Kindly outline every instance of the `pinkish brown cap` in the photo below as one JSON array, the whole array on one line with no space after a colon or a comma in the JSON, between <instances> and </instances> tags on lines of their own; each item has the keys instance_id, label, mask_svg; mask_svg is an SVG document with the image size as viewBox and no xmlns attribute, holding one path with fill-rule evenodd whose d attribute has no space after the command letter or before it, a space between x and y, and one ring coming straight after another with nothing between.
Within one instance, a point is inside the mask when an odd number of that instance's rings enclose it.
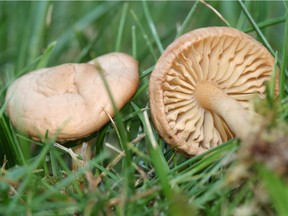
<instances>
[{"instance_id":1,"label":"pinkish brown cap","mask_svg":"<svg viewBox=\"0 0 288 216\"><path fill-rule=\"evenodd\" d=\"M253 97L258 96L263 97L265 90L265 81L269 80L274 66L274 59L264 46L250 36L235 29L226 27L209 27L195 30L185 34L173 42L164 52L158 61L150 78L149 88L151 115L155 126L162 138L176 150L190 156L201 153L226 141L233 137L237 134L236 128L242 127L241 125L230 127L225 120L236 113L230 112L228 104L233 100L233 109L247 109L250 105L250 101ZM247 121L245 116L239 116L237 122L243 122L242 128L246 126ZM228 98L225 102L217 99L225 97ZM227 108L224 107L227 101ZM218 108L222 106L224 110Z\"/></svg>"},{"instance_id":2,"label":"pinkish brown cap","mask_svg":"<svg viewBox=\"0 0 288 216\"><path fill-rule=\"evenodd\" d=\"M111 53L99 57L89 63L77 64L64 64L59 66L46 68L34 71L27 74L14 81L7 91L6 99L7 103L7 112L13 125L21 131L26 133L36 140L44 136L47 130L50 137L58 133L57 137L57 141L73 140L85 137L100 129L105 124L109 121L107 114L114 117L114 112L112 104L99 72L93 62L98 62L104 72L104 77L108 84L114 100L118 109L120 109L129 101L136 91L139 82L138 67L137 61L127 54L121 53Z\"/></svg>"}]
</instances>

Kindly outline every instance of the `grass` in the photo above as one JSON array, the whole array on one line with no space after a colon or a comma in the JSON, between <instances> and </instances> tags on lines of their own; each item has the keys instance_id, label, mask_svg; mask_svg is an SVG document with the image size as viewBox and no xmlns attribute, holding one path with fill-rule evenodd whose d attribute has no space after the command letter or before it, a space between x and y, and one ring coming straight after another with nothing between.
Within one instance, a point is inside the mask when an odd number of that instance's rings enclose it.
<instances>
[{"instance_id":1,"label":"grass","mask_svg":"<svg viewBox=\"0 0 288 216\"><path fill-rule=\"evenodd\" d=\"M0 2L0 97L2 104L0 111L0 215L178 215L288 215L287 204L288 200L287 137L288 108L287 89L288 6L286 1L269 2L243 1L229 2L202 2L153 2L149 1L131 2ZM248 146L234 139L195 157L186 158L170 149L157 133L150 119L148 99L148 86L149 76L162 52L174 39L195 28L215 25L228 25L249 33L264 44L274 56L280 69L280 95L277 99L271 92L271 85L267 85L269 94L266 99L256 103L256 110L268 120L263 137L259 135L257 141ZM88 140L69 143L64 147L55 144L55 140L33 141L28 137L15 131L5 113L5 92L12 81L23 74L36 69L71 62L83 62L100 55L115 51L125 52L135 57L139 62L140 85L132 100L115 116L114 120L92 135L92 144L96 155L77 170L72 170L70 164L71 158L76 156L68 148Z\"/></svg>"}]
</instances>

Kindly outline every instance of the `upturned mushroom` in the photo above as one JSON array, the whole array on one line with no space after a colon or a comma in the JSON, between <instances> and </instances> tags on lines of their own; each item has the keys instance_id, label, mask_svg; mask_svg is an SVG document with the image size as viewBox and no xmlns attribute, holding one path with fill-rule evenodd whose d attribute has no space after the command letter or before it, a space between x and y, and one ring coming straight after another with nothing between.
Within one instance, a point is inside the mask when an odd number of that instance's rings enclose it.
<instances>
[{"instance_id":1,"label":"upturned mushroom","mask_svg":"<svg viewBox=\"0 0 288 216\"><path fill-rule=\"evenodd\" d=\"M137 61L128 55L123 53L110 53L99 57L87 63L79 64L65 64L58 66L40 69L26 74L14 81L8 89L6 97L7 105L7 113L13 125L19 130L29 135L35 140L40 140L48 133L48 138L56 136L57 141L61 141L76 140L90 135L101 128L105 124L109 121L108 115L113 116L115 115L111 99L104 84L103 77L108 85L117 108L120 109L129 101L136 91L139 81ZM95 65L96 61L104 71L99 71Z\"/></svg>"},{"instance_id":2,"label":"upturned mushroom","mask_svg":"<svg viewBox=\"0 0 288 216\"><path fill-rule=\"evenodd\" d=\"M151 115L155 126L162 138L176 150L190 156L196 155L220 144L236 136L241 139L246 139L252 128L251 122L253 114L251 110L251 99L265 96L265 82L270 79L274 66L274 58L263 45L250 36L235 29L227 27L208 27L195 30L185 34L173 42L164 52L158 61L151 75L149 85Z\"/></svg>"}]
</instances>

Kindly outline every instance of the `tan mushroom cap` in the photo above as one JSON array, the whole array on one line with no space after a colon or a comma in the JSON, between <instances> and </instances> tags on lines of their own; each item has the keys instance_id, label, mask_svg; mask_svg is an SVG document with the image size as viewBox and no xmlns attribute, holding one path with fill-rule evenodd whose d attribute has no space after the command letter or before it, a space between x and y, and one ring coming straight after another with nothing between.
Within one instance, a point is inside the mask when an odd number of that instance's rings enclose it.
<instances>
[{"instance_id":1,"label":"tan mushroom cap","mask_svg":"<svg viewBox=\"0 0 288 216\"><path fill-rule=\"evenodd\" d=\"M270 78L274 65L274 59L264 46L248 35L232 28L224 27L209 27L195 30L185 34L172 43L164 52L158 61L151 75L149 85L150 103L152 119L156 128L165 141L178 151L188 155L195 155L201 153L226 141L238 134L238 128L249 125L248 115L245 113L251 99L256 96L264 97L265 89L265 82ZM246 136L247 131L239 130L239 137ZM230 126L228 121L232 122Z\"/></svg>"},{"instance_id":2,"label":"tan mushroom cap","mask_svg":"<svg viewBox=\"0 0 288 216\"><path fill-rule=\"evenodd\" d=\"M59 66L46 68L34 71L27 74L14 81L7 91L6 99L7 103L7 111L12 123L15 127L31 136L36 141L48 131L50 137L58 132L57 141L73 140L85 137L100 129L105 124L109 121L107 113L113 117L114 113L112 104L99 72L93 62L98 62L104 71L104 77L108 84L114 100L118 109L121 109L135 93L138 86L139 79L138 70L138 62L129 56L123 53L111 53L99 57L89 63L77 64L64 64Z\"/></svg>"}]
</instances>

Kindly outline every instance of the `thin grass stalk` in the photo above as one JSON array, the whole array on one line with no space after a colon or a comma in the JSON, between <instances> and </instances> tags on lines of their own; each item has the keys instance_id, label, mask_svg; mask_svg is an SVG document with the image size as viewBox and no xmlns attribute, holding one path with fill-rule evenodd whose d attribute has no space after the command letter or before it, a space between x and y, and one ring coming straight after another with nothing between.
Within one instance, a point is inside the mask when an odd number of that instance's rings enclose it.
<instances>
[{"instance_id":1,"label":"thin grass stalk","mask_svg":"<svg viewBox=\"0 0 288 216\"><path fill-rule=\"evenodd\" d=\"M150 30L158 48L161 54L164 50L158 33L155 26L155 23L154 23L152 18L148 7L147 2L146 0L142 0L142 3L144 11L145 16L149 26Z\"/></svg>"},{"instance_id":2,"label":"thin grass stalk","mask_svg":"<svg viewBox=\"0 0 288 216\"><path fill-rule=\"evenodd\" d=\"M281 67L280 74L280 99L283 100L287 95L288 87L287 78L286 69L288 58L288 12L286 9L286 17L285 26L284 41L282 55Z\"/></svg>"},{"instance_id":3,"label":"thin grass stalk","mask_svg":"<svg viewBox=\"0 0 288 216\"><path fill-rule=\"evenodd\" d=\"M49 151L50 159L51 163L52 175L55 176L55 177L60 175L60 168L58 164L57 155L56 157L57 152L52 150L54 149L53 148Z\"/></svg>"},{"instance_id":4,"label":"thin grass stalk","mask_svg":"<svg viewBox=\"0 0 288 216\"><path fill-rule=\"evenodd\" d=\"M231 27L230 23L225 19L221 13L210 4L203 0L198 0L208 8L214 12L220 19L221 20L225 23L226 26Z\"/></svg>"},{"instance_id":5,"label":"thin grass stalk","mask_svg":"<svg viewBox=\"0 0 288 216\"><path fill-rule=\"evenodd\" d=\"M92 10L88 13L84 15L78 20L61 35L59 36L57 41L57 45L50 60L55 61L62 54L65 47L69 42L71 42L74 36L74 30L77 29L78 31L82 31L94 22L95 22L101 18L109 12L110 13L115 13L115 10L119 9L118 5L119 7L120 2L114 3L116 4L112 4L109 2L101 2Z\"/></svg>"},{"instance_id":6,"label":"thin grass stalk","mask_svg":"<svg viewBox=\"0 0 288 216\"><path fill-rule=\"evenodd\" d=\"M49 1L44 1L42 2L33 2L32 5L32 11L30 15L34 14L33 15L35 18L30 30L31 34L29 46L29 57L28 62L32 62L39 55L44 43L44 36L47 29L46 28L46 20L50 3Z\"/></svg>"},{"instance_id":7,"label":"thin grass stalk","mask_svg":"<svg viewBox=\"0 0 288 216\"><path fill-rule=\"evenodd\" d=\"M275 85L278 80L276 80L277 74L276 75L277 71L278 57L278 53L276 50L275 55L275 60L272 73L270 82L267 84L269 85L268 92L267 92L269 96L269 98L274 99L275 93ZM280 88L281 90L281 85Z\"/></svg>"},{"instance_id":8,"label":"thin grass stalk","mask_svg":"<svg viewBox=\"0 0 288 216\"><path fill-rule=\"evenodd\" d=\"M275 55L274 49L273 49L268 41L260 29L256 22L253 18L252 16L245 5L242 0L238 0L239 3L241 7L247 18L250 22L257 33L261 40L267 48L271 54Z\"/></svg>"},{"instance_id":9,"label":"thin grass stalk","mask_svg":"<svg viewBox=\"0 0 288 216\"><path fill-rule=\"evenodd\" d=\"M57 42L55 41L54 41L49 44L48 45L44 52L43 53L40 57L39 62L38 62L36 67L35 69L43 68L47 66L48 62L49 59L56 46Z\"/></svg>"},{"instance_id":10,"label":"thin grass stalk","mask_svg":"<svg viewBox=\"0 0 288 216\"><path fill-rule=\"evenodd\" d=\"M149 152L151 155L151 159L160 182L164 193L168 200L171 202L173 198L173 191L169 182L168 174L170 169L165 160L161 151L157 143L153 133L152 130L148 116L147 111L144 111L143 118L144 122L143 122L146 132L147 130L147 135L149 139L149 143L148 148L149 148Z\"/></svg>"},{"instance_id":11,"label":"thin grass stalk","mask_svg":"<svg viewBox=\"0 0 288 216\"><path fill-rule=\"evenodd\" d=\"M111 22L113 22L114 13L113 15L114 10L113 10L105 16L107 16L107 19L104 20L102 25L101 26L101 27L97 33L93 38L88 40L86 46L82 49L80 54L77 57L75 61L76 62L86 62L91 60L92 59L93 59L98 55L96 51L95 52L95 47L100 40L104 37L105 33L110 26L111 26Z\"/></svg>"},{"instance_id":12,"label":"thin grass stalk","mask_svg":"<svg viewBox=\"0 0 288 216\"><path fill-rule=\"evenodd\" d=\"M124 29L124 27L127 15L128 8L129 4L127 3L128 2L124 3L122 14L120 20L117 36L116 40L115 51L118 52L120 51L121 47L122 37Z\"/></svg>"},{"instance_id":13,"label":"thin grass stalk","mask_svg":"<svg viewBox=\"0 0 288 216\"><path fill-rule=\"evenodd\" d=\"M142 72L140 75L140 79L141 79L152 73L152 71L153 71L155 66L152 66Z\"/></svg>"},{"instance_id":14,"label":"thin grass stalk","mask_svg":"<svg viewBox=\"0 0 288 216\"><path fill-rule=\"evenodd\" d=\"M279 24L280 24L286 21L286 17L288 16L284 15L286 16L282 16L274 18L269 19L262 22L257 23L258 27L261 29L273 26ZM252 26L251 28L247 28L243 30L244 32L249 33L255 30Z\"/></svg>"},{"instance_id":15,"label":"thin grass stalk","mask_svg":"<svg viewBox=\"0 0 288 216\"><path fill-rule=\"evenodd\" d=\"M136 23L140 29L143 35L144 40L145 40L150 52L152 55L155 61L156 62L158 58L152 45L151 41L150 41L148 36L142 24L139 20L135 12L134 11L134 10L129 11L131 12L132 16L134 19Z\"/></svg>"},{"instance_id":16,"label":"thin grass stalk","mask_svg":"<svg viewBox=\"0 0 288 216\"><path fill-rule=\"evenodd\" d=\"M214 148L210 149L207 151L201 154L191 158L183 162L172 169L171 170L172 173L176 172L182 169L186 166L191 166L191 164L196 163L207 157L209 157L210 154L216 154L216 153L221 155L222 153L220 152L225 152L232 149L237 147L236 145L238 144L235 139L232 139ZM202 163L201 161L200 163Z\"/></svg>"},{"instance_id":17,"label":"thin grass stalk","mask_svg":"<svg viewBox=\"0 0 288 216\"><path fill-rule=\"evenodd\" d=\"M176 35L175 39L176 39L181 35L182 35L190 20L196 9L199 2L199 0L196 0L192 7L191 8L189 12L185 18L185 19L182 24Z\"/></svg>"},{"instance_id":18,"label":"thin grass stalk","mask_svg":"<svg viewBox=\"0 0 288 216\"><path fill-rule=\"evenodd\" d=\"M132 29L132 54L133 58L137 59L137 45L136 32L136 28L133 24Z\"/></svg>"},{"instance_id":19,"label":"thin grass stalk","mask_svg":"<svg viewBox=\"0 0 288 216\"><path fill-rule=\"evenodd\" d=\"M237 29L242 30L244 29L246 20L247 20L246 17L245 12L244 14L243 10L241 10L240 14L236 27ZM244 3L247 8L249 8L251 1L245 1ZM252 28L252 31L254 31L254 28Z\"/></svg>"},{"instance_id":20,"label":"thin grass stalk","mask_svg":"<svg viewBox=\"0 0 288 216\"><path fill-rule=\"evenodd\" d=\"M1 148L3 152L7 154L6 156L11 167L15 165L25 165L26 163L25 158L23 154L21 149L20 144L15 136L14 132L11 127L4 115L0 115L1 138L1 143L2 147Z\"/></svg>"}]
</instances>

